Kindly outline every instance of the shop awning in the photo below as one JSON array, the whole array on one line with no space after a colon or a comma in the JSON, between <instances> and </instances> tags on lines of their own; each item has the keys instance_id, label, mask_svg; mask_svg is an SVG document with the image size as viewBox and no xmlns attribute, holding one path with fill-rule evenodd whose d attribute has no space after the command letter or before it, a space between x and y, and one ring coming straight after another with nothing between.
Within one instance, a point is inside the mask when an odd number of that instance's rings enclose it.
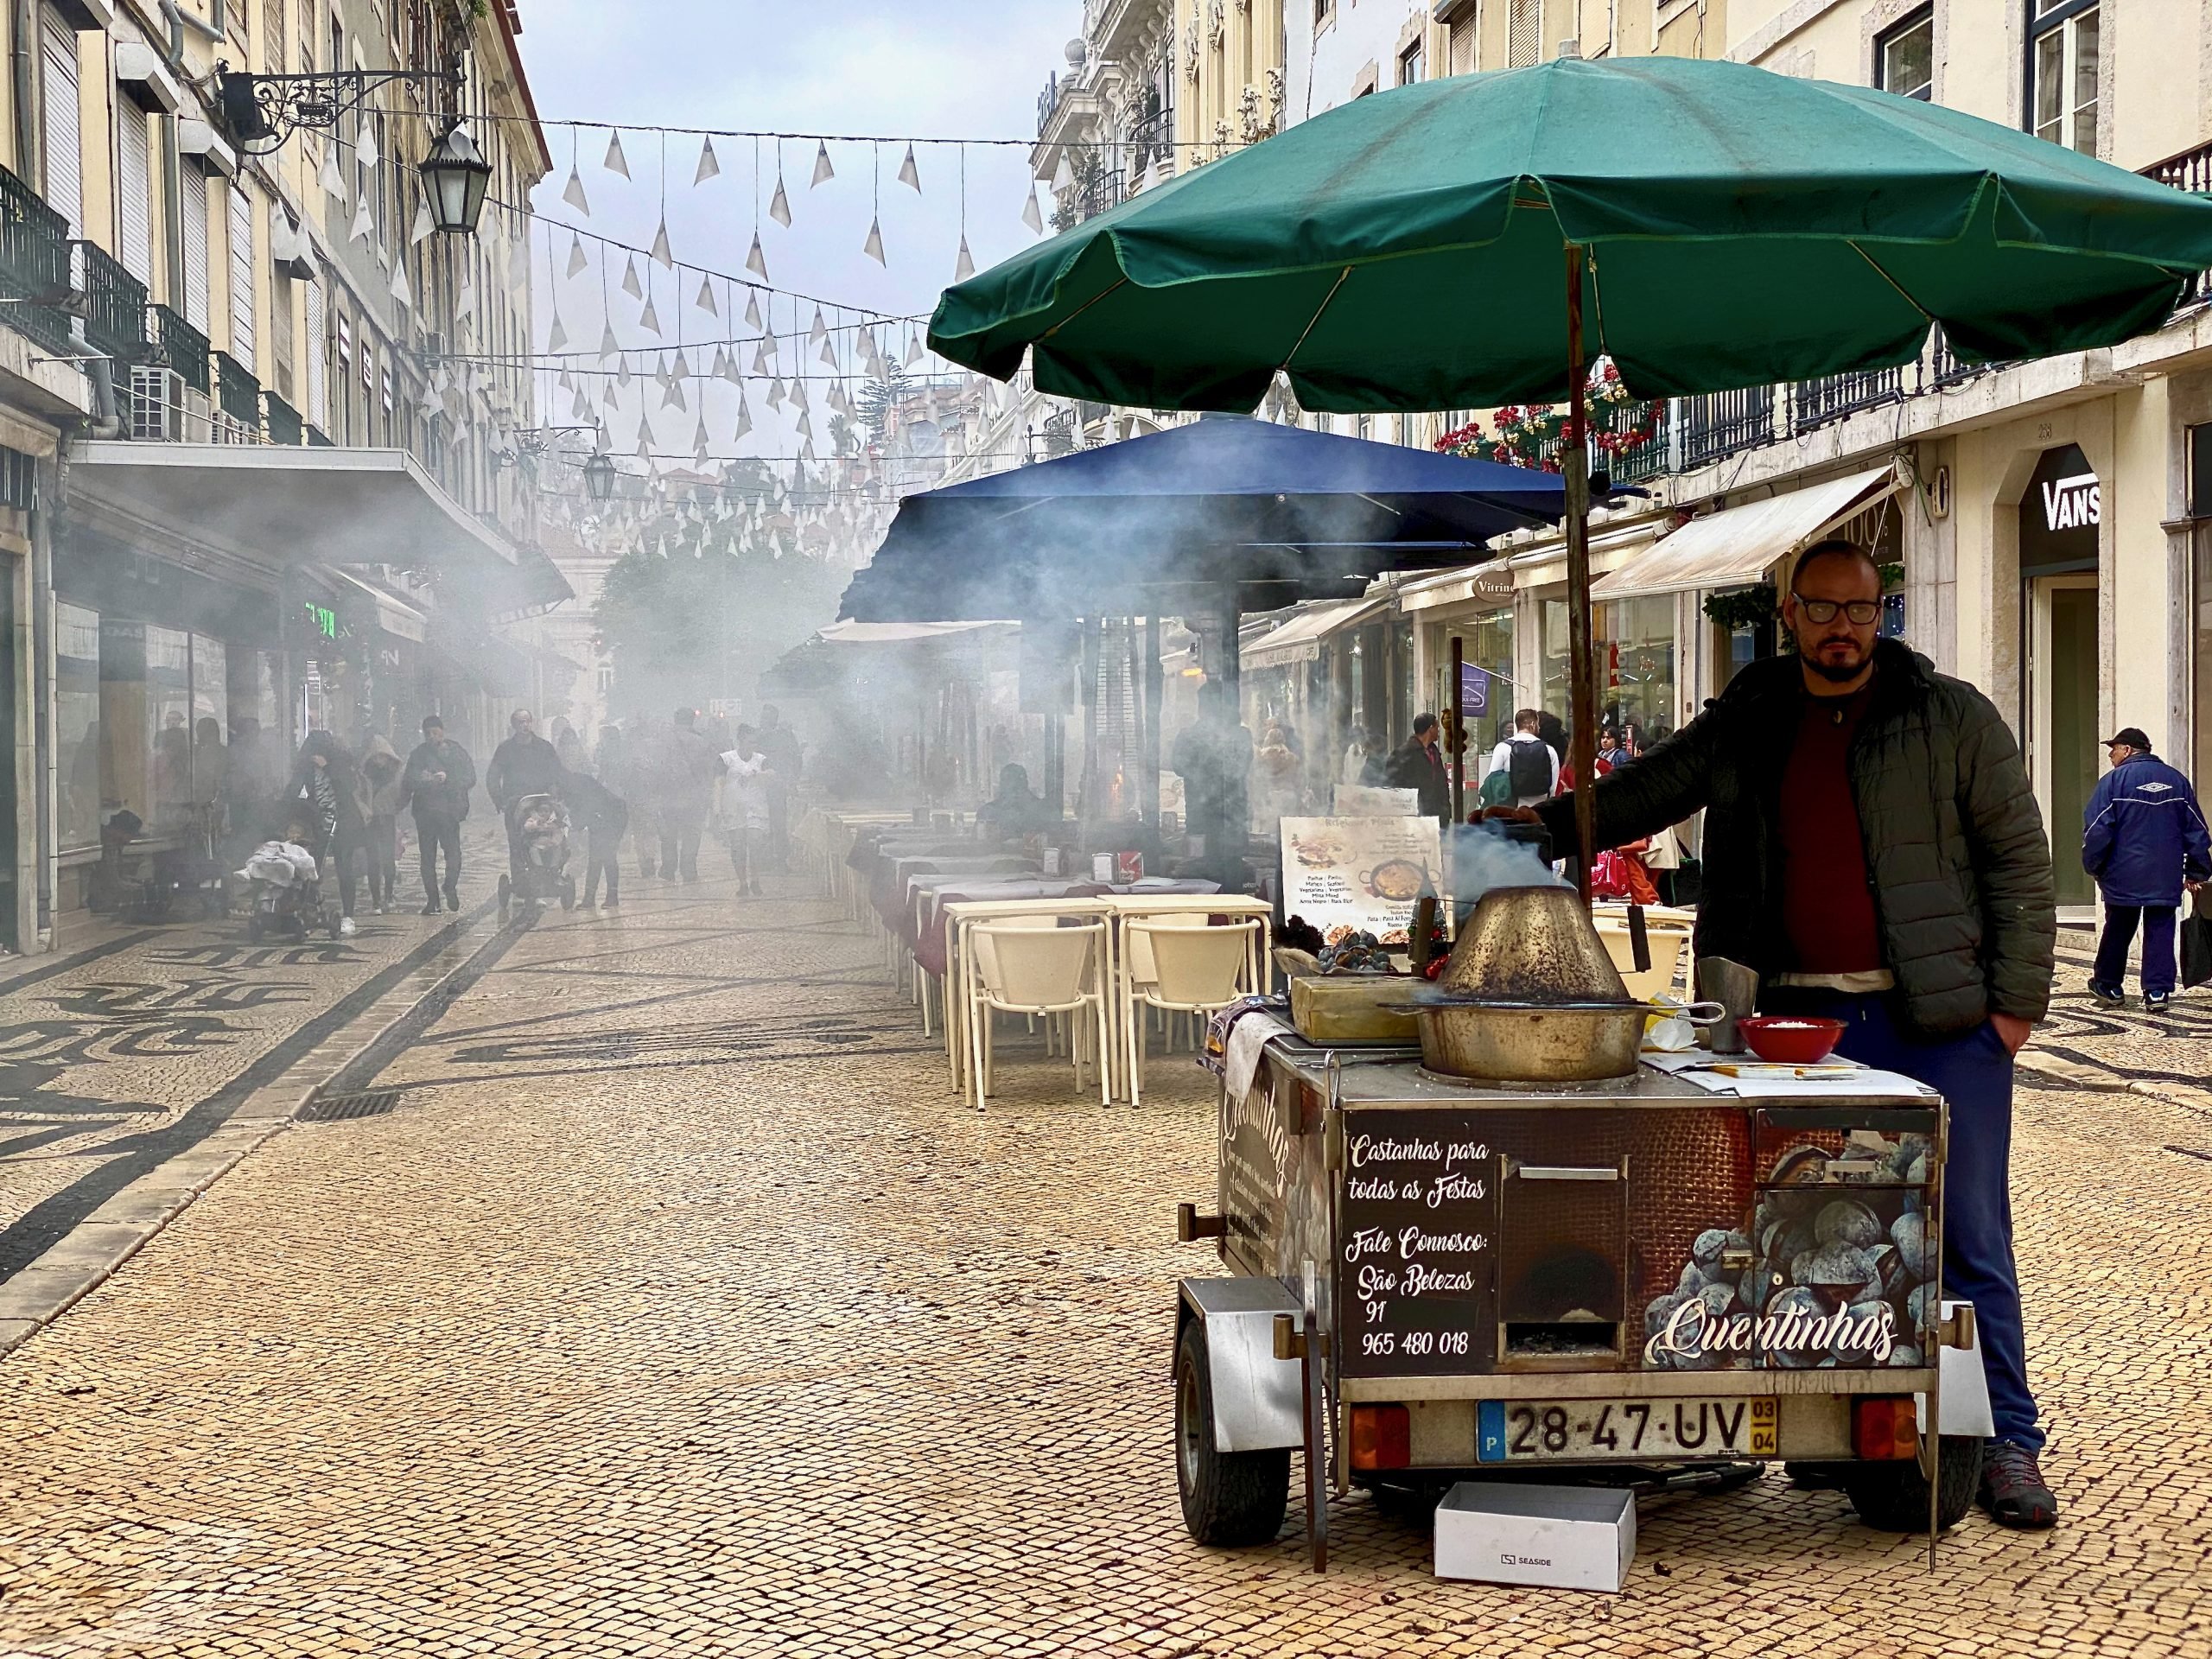
<instances>
[{"instance_id":1,"label":"shop awning","mask_svg":"<svg viewBox=\"0 0 2212 1659\"><path fill-rule=\"evenodd\" d=\"M426 639L428 621L425 613L409 602L342 569L324 572L334 580L341 594L371 606L377 626L385 632L420 644Z\"/></svg>"},{"instance_id":2,"label":"shop awning","mask_svg":"<svg viewBox=\"0 0 2212 1659\"><path fill-rule=\"evenodd\" d=\"M1592 600L1605 601L1739 586L1760 581L1776 563L1906 486L1897 468L1886 466L1738 506L1690 521L1592 586Z\"/></svg>"},{"instance_id":3,"label":"shop awning","mask_svg":"<svg viewBox=\"0 0 2212 1659\"><path fill-rule=\"evenodd\" d=\"M1241 647L1242 666L1249 670L1279 667L1317 659L1322 642L1332 634L1365 621L1388 606L1390 595L1387 593L1354 599L1325 601L1306 606L1255 643Z\"/></svg>"},{"instance_id":4,"label":"shop awning","mask_svg":"<svg viewBox=\"0 0 2212 1659\"><path fill-rule=\"evenodd\" d=\"M505 539L459 505L408 453L397 449L103 441L73 445L68 475L71 493L162 531L207 544L274 568L382 563L432 569L514 566L517 554Z\"/></svg>"},{"instance_id":5,"label":"shop awning","mask_svg":"<svg viewBox=\"0 0 2212 1659\"><path fill-rule=\"evenodd\" d=\"M503 623L515 621L549 611L575 597L572 587L552 558L541 547L524 545L518 549L514 566L497 572L487 587L487 601L493 620Z\"/></svg>"},{"instance_id":6,"label":"shop awning","mask_svg":"<svg viewBox=\"0 0 2212 1659\"><path fill-rule=\"evenodd\" d=\"M841 620L820 630L817 638L830 644L856 645L897 645L938 639L986 628L1012 626L1011 623L982 621L896 623L873 623Z\"/></svg>"}]
</instances>

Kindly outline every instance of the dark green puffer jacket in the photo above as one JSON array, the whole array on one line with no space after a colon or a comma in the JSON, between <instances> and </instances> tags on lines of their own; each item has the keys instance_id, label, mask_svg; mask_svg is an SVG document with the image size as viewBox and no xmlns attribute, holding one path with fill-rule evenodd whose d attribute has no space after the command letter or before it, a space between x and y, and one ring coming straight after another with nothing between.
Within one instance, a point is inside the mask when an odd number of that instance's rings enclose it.
<instances>
[{"instance_id":1,"label":"dark green puffer jacket","mask_svg":"<svg viewBox=\"0 0 2212 1659\"><path fill-rule=\"evenodd\" d=\"M1847 758L1886 957L1908 1023L1929 1036L1970 1031L1995 1011L2033 1022L2045 1014L2053 971L2056 920L2050 849L2017 746L1998 710L1981 693L1892 640L1878 642L1872 696ZM1694 721L1595 785L1596 838L1601 849L1636 840L1704 809L1704 895L1696 927L1696 952L1743 963L1767 977L1793 967L1782 917L1779 800L1783 773L1808 695L1797 659L1786 656L1749 664ZM1558 798L1538 809L1558 848L1575 845L1572 798Z\"/></svg>"}]
</instances>

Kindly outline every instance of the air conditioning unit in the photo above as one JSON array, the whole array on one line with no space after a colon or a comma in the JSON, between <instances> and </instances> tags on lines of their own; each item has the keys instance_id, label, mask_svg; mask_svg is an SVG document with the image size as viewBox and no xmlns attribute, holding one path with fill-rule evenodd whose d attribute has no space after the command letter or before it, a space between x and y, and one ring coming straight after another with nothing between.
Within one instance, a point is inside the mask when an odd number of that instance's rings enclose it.
<instances>
[{"instance_id":1,"label":"air conditioning unit","mask_svg":"<svg viewBox=\"0 0 2212 1659\"><path fill-rule=\"evenodd\" d=\"M207 442L212 437L211 400L173 370L157 365L135 364L130 368L128 435L135 441L175 442Z\"/></svg>"}]
</instances>

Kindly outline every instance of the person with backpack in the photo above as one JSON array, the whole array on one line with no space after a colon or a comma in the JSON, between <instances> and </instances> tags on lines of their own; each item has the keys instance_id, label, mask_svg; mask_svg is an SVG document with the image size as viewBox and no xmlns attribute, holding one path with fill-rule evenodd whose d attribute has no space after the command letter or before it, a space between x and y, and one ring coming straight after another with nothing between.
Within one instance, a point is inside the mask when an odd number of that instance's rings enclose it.
<instances>
[{"instance_id":1,"label":"person with backpack","mask_svg":"<svg viewBox=\"0 0 2212 1659\"><path fill-rule=\"evenodd\" d=\"M1516 713L1514 732L1493 750L1488 766L1483 793L1484 804L1531 807L1553 796L1559 784L1560 773L1560 754L1538 734L1543 716L1537 710L1524 709ZM1502 776L1505 782L1494 787L1490 780Z\"/></svg>"}]
</instances>

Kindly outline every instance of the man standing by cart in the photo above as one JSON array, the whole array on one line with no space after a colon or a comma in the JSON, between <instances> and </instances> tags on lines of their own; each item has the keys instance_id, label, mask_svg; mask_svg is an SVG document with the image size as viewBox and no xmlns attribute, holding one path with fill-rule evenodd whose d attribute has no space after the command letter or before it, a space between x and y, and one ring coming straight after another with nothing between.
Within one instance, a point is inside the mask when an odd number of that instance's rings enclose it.
<instances>
[{"instance_id":1,"label":"man standing by cart","mask_svg":"<svg viewBox=\"0 0 2212 1659\"><path fill-rule=\"evenodd\" d=\"M1758 974L1764 1009L1843 1020L1841 1054L1919 1079L1945 1096L1951 1114L1942 1243L1945 1288L1975 1306L1996 1432L1985 1457L1980 1500L2002 1525L2048 1528L2058 1508L2037 1463L2044 1440L2027 1381L2008 1192L2013 1056L2047 1010L2056 924L2049 848L2015 741L1990 701L1896 642L1878 639L1882 576L1866 550L1840 539L1816 544L1800 559L1782 611L1797 651L1748 665L1694 721L1595 784L1596 846L1605 849L1648 836L1705 809L1705 893L1696 927L1696 955L1739 963ZM1576 841L1572 795L1534 809L1497 808L1496 816L1540 820L1560 847Z\"/></svg>"}]
</instances>

